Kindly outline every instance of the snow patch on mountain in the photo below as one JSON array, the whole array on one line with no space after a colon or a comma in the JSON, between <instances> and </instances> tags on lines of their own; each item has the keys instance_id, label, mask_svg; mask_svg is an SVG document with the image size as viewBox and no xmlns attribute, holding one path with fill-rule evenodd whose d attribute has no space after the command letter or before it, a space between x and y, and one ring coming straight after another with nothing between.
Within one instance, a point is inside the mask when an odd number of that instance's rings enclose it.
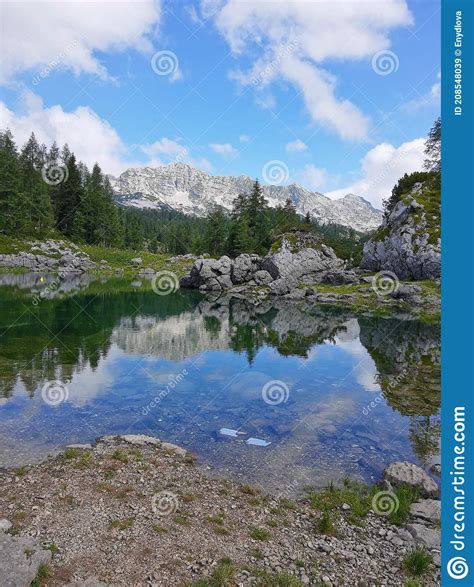
<instances>
[{"instance_id":1,"label":"snow patch on mountain","mask_svg":"<svg viewBox=\"0 0 474 587\"><path fill-rule=\"evenodd\" d=\"M175 163L159 167L129 168L117 178L110 177L117 202L122 205L144 208L166 208L197 216L205 216L217 205L231 211L234 198L241 192L250 192L254 180L247 176L212 176L185 163ZM286 186L263 185L263 192L270 206L275 207L284 203L289 198L293 201L298 212L303 215L309 212L312 218L324 224L335 223L353 228L363 232L377 228L382 223L382 213L360 196L349 194L340 199L332 200L320 193L311 191L294 183Z\"/></svg>"}]
</instances>

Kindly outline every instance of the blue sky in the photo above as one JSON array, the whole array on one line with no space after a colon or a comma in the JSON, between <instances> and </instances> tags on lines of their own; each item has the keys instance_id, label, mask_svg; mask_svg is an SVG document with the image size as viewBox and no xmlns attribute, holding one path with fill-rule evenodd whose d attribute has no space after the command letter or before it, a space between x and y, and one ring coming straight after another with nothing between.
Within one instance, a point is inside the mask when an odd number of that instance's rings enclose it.
<instances>
[{"instance_id":1,"label":"blue sky","mask_svg":"<svg viewBox=\"0 0 474 587\"><path fill-rule=\"evenodd\" d=\"M352 190L379 206L400 174L421 168L424 137L439 112L440 32L440 2L394 0L277 2L229 0L175 1L141 0L137 2L3 2L1 125L10 127L20 145L32 129L44 143L67 141L76 154L90 165L97 159L105 171L116 175L131 165L158 165L181 160L216 175L248 175L272 182L264 171L274 160L279 182L295 182L337 198Z\"/></svg>"}]
</instances>

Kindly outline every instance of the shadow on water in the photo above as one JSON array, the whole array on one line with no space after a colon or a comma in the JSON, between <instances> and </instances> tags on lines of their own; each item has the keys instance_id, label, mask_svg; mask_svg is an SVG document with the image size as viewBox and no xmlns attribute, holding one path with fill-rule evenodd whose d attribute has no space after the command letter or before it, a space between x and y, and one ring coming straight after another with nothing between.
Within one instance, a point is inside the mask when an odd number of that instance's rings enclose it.
<instances>
[{"instance_id":1,"label":"shadow on water","mask_svg":"<svg viewBox=\"0 0 474 587\"><path fill-rule=\"evenodd\" d=\"M0 464L11 465L42 458L57 445L94 440L99 435L115 433L149 433L188 447L220 473L290 494L307 483L321 485L347 474L365 480L376 479L388 463L400 459L416 462L426 467L437 461L439 452L440 352L439 325L415 321L357 316L352 311L280 300L266 301L256 305L245 299L234 298L211 301L194 292L180 292L158 297L146 282L129 282L122 279L101 280L90 276L60 281L53 276L0 274ZM56 379L67 388L67 399L55 405L44 400L43 387Z\"/></svg>"}]
</instances>

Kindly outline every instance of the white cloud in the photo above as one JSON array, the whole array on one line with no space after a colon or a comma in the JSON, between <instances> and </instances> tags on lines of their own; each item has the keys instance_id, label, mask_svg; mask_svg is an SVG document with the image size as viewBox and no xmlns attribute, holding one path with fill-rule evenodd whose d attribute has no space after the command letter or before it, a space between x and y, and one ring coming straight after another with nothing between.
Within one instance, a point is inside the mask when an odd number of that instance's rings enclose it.
<instances>
[{"instance_id":1,"label":"white cloud","mask_svg":"<svg viewBox=\"0 0 474 587\"><path fill-rule=\"evenodd\" d=\"M340 189L325 194L332 198L342 197L348 193L353 193L363 197L369 201L377 208L381 208L382 201L390 196L393 187L404 174L422 170L424 158L425 139L420 138L404 143L397 147L387 143L382 143L369 150L360 162L359 179L352 184Z\"/></svg>"},{"instance_id":2,"label":"white cloud","mask_svg":"<svg viewBox=\"0 0 474 587\"><path fill-rule=\"evenodd\" d=\"M105 0L97 1L86 0L81 2L52 1L22 2L2 2L2 50L3 56L1 81L6 82L10 81L16 73L31 70L37 75L42 71L57 67L70 69L77 75L81 73L95 74L103 78L109 77L107 72L97 56L98 52L116 52L131 48L141 51L151 51L150 35L158 24L161 12L160 0L142 0L138 2Z\"/></svg>"},{"instance_id":3,"label":"white cloud","mask_svg":"<svg viewBox=\"0 0 474 587\"><path fill-rule=\"evenodd\" d=\"M426 94L414 99L407 102L403 105L403 109L408 112L412 112L417 111L425 107L434 105L439 107L441 98L441 75L440 71L437 75L437 81L432 85L430 89Z\"/></svg>"},{"instance_id":4,"label":"white cloud","mask_svg":"<svg viewBox=\"0 0 474 587\"><path fill-rule=\"evenodd\" d=\"M337 79L323 68L324 63L349 60L370 60L375 53L390 46L389 34L392 28L411 24L413 20L405 0L387 0L375 2L349 2L345 0L335 0L331 3L325 2L242 2L238 0L201 0L202 14L214 19L218 29L227 41L235 55L251 56L255 64L249 72L238 72L234 76L242 85L253 85L257 92L272 83L280 80L289 82L301 93L312 120L334 132L346 140L366 140L370 121L353 103L336 95Z\"/></svg>"},{"instance_id":5,"label":"white cloud","mask_svg":"<svg viewBox=\"0 0 474 587\"><path fill-rule=\"evenodd\" d=\"M93 110L88 107L81 106L70 112L66 112L61 106L56 105L46 109L39 97L27 91L23 96L23 106L21 114L16 114L0 102L0 118L2 122L2 126L10 128L17 142L21 147L33 130L39 141L49 146L55 141L60 145L67 143L76 156L90 167L97 161L107 173L117 173L126 168L127 148L114 128L106 121L100 118Z\"/></svg>"},{"instance_id":6,"label":"white cloud","mask_svg":"<svg viewBox=\"0 0 474 587\"><path fill-rule=\"evenodd\" d=\"M209 145L212 151L216 153L225 157L230 157L234 156L238 154L238 150L229 143L219 144L215 143Z\"/></svg>"},{"instance_id":7,"label":"white cloud","mask_svg":"<svg viewBox=\"0 0 474 587\"><path fill-rule=\"evenodd\" d=\"M144 152L150 156L154 156L158 154L162 154L172 156L188 156L189 152L187 148L179 142L165 137L151 144L144 145L141 147Z\"/></svg>"},{"instance_id":8,"label":"white cloud","mask_svg":"<svg viewBox=\"0 0 474 587\"><path fill-rule=\"evenodd\" d=\"M301 174L301 183L306 187L312 190L321 190L325 184L327 180L327 174L325 169L318 168L312 164L307 164L304 168Z\"/></svg>"},{"instance_id":9,"label":"white cloud","mask_svg":"<svg viewBox=\"0 0 474 587\"><path fill-rule=\"evenodd\" d=\"M299 152L307 150L307 146L304 142L299 139L295 140L287 143L285 148L287 152Z\"/></svg>"},{"instance_id":10,"label":"white cloud","mask_svg":"<svg viewBox=\"0 0 474 587\"><path fill-rule=\"evenodd\" d=\"M174 162L188 163L193 166L208 172L212 171L212 165L206 158L193 158L188 148L180 140L176 140L163 137L163 138L151 144L141 145L141 150L151 158L147 164L150 166L158 166Z\"/></svg>"},{"instance_id":11,"label":"white cloud","mask_svg":"<svg viewBox=\"0 0 474 587\"><path fill-rule=\"evenodd\" d=\"M194 159L191 155L189 149L180 142L165 137L151 144L139 145L140 150L149 157L148 161L140 162L133 158L129 149L117 132L107 121L99 117L91 108L81 106L70 112L65 111L61 106L57 105L47 108L39 97L29 91L22 95L22 104L20 112L14 112L0 101L0 117L2 128L10 128L16 141L20 146L25 143L32 131L35 133L40 143L44 142L49 147L55 140L59 146L67 143L78 159L86 163L90 167L97 161L104 172L116 175L124 171L127 167L149 165L161 165L174 161L182 161L207 171L211 171L211 164L204 158Z\"/></svg>"},{"instance_id":12,"label":"white cloud","mask_svg":"<svg viewBox=\"0 0 474 587\"><path fill-rule=\"evenodd\" d=\"M241 134L239 137L239 141L242 143L248 143L250 141L250 137L249 136L245 134Z\"/></svg>"}]
</instances>

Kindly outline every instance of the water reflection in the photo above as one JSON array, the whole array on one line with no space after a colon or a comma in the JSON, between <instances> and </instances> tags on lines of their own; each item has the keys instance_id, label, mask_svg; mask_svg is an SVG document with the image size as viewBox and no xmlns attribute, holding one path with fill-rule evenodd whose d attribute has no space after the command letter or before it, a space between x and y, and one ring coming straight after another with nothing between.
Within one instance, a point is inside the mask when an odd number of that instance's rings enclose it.
<instances>
[{"instance_id":1,"label":"water reflection","mask_svg":"<svg viewBox=\"0 0 474 587\"><path fill-rule=\"evenodd\" d=\"M0 325L0 375L1 397L0 417L1 463L10 464L42 456L57 444L89 441L104 433L145 432L189 447L222 473L292 494L296 487L310 483L322 484L347 474L368 480L377 477L385 465L399 458L430 465L439 455L439 326L415 321L354 316L350 311L277 300L256 305L244 299L234 298L209 301L189 291L158 297L148 287L117 280L71 280L41 295L50 282L31 277L7 275L8 285L1 288ZM66 382L69 392L68 402L49 407L41 398L41 386L54 378ZM282 381L289 390L287 400L273 406L262 399L262 387L271 380ZM221 434L222 428L235 431L235 435Z\"/></svg>"}]
</instances>

